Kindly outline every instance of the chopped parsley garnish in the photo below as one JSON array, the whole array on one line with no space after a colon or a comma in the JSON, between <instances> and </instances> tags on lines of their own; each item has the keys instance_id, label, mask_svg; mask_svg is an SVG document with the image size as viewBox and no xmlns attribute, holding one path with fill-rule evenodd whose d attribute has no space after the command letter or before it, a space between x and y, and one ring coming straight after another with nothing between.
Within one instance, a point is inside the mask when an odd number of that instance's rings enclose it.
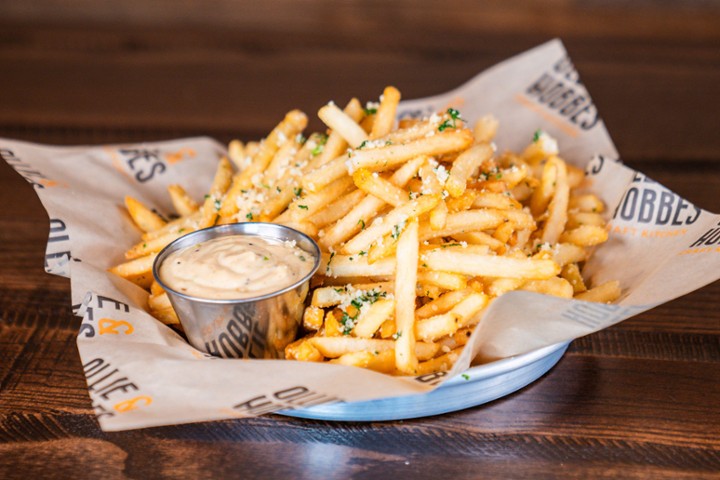
<instances>
[{"instance_id":1,"label":"chopped parsley garnish","mask_svg":"<svg viewBox=\"0 0 720 480\"><path fill-rule=\"evenodd\" d=\"M446 129L450 128L457 129L457 120L463 120L459 111L453 108L447 108L447 114L449 114L451 118L444 121L439 125L438 129L441 133Z\"/></svg>"},{"instance_id":2,"label":"chopped parsley garnish","mask_svg":"<svg viewBox=\"0 0 720 480\"><path fill-rule=\"evenodd\" d=\"M444 244L440 247L445 248L453 247L460 246L462 245L459 243L451 243L449 244Z\"/></svg>"},{"instance_id":3,"label":"chopped parsley garnish","mask_svg":"<svg viewBox=\"0 0 720 480\"><path fill-rule=\"evenodd\" d=\"M207 194L205 196L204 194L204 199L207 199L211 197L209 196L211 195Z\"/></svg>"},{"instance_id":4,"label":"chopped parsley garnish","mask_svg":"<svg viewBox=\"0 0 720 480\"><path fill-rule=\"evenodd\" d=\"M394 144L393 143L393 142L389 140L388 139L385 143L386 146Z\"/></svg>"},{"instance_id":5,"label":"chopped parsley garnish","mask_svg":"<svg viewBox=\"0 0 720 480\"><path fill-rule=\"evenodd\" d=\"M495 176L496 179L501 179L502 177L502 173L497 173Z\"/></svg>"},{"instance_id":6,"label":"chopped parsley garnish","mask_svg":"<svg viewBox=\"0 0 720 480\"><path fill-rule=\"evenodd\" d=\"M179 229L178 232L179 234L184 232L186 230L183 228Z\"/></svg>"},{"instance_id":7,"label":"chopped parsley garnish","mask_svg":"<svg viewBox=\"0 0 720 480\"><path fill-rule=\"evenodd\" d=\"M462 375L461 373L461 377L465 380L470 380L470 376L467 374L463 373Z\"/></svg>"},{"instance_id":8,"label":"chopped parsley garnish","mask_svg":"<svg viewBox=\"0 0 720 480\"><path fill-rule=\"evenodd\" d=\"M330 255L326 268L326 274L329 274L330 272L330 264L332 261L335 255L335 253L334 251L330 253Z\"/></svg>"},{"instance_id":9,"label":"chopped parsley garnish","mask_svg":"<svg viewBox=\"0 0 720 480\"><path fill-rule=\"evenodd\" d=\"M311 151L311 155L314 157L321 154L322 153L324 149L324 145L326 144L328 137L328 136L324 134L318 139L318 143L316 147Z\"/></svg>"},{"instance_id":10,"label":"chopped parsley garnish","mask_svg":"<svg viewBox=\"0 0 720 480\"><path fill-rule=\"evenodd\" d=\"M538 129L534 132L532 141L534 142L538 142L539 139L543 132L541 129Z\"/></svg>"},{"instance_id":11,"label":"chopped parsley garnish","mask_svg":"<svg viewBox=\"0 0 720 480\"><path fill-rule=\"evenodd\" d=\"M364 220L360 219L357 223L361 225L361 230L364 230L365 228L365 224Z\"/></svg>"},{"instance_id":12,"label":"chopped parsley garnish","mask_svg":"<svg viewBox=\"0 0 720 480\"><path fill-rule=\"evenodd\" d=\"M143 248L147 248L147 243L144 243L143 246Z\"/></svg>"},{"instance_id":13,"label":"chopped parsley garnish","mask_svg":"<svg viewBox=\"0 0 720 480\"><path fill-rule=\"evenodd\" d=\"M306 261L306 257L302 255L301 256L300 254L299 259L304 262Z\"/></svg>"},{"instance_id":14,"label":"chopped parsley garnish","mask_svg":"<svg viewBox=\"0 0 720 480\"><path fill-rule=\"evenodd\" d=\"M344 287L340 287L338 288L334 288L334 290L338 293L343 293L345 292L345 288Z\"/></svg>"},{"instance_id":15,"label":"chopped parsley garnish","mask_svg":"<svg viewBox=\"0 0 720 480\"><path fill-rule=\"evenodd\" d=\"M266 184L262 183L264 184L261 184L262 187L268 189L270 189L270 186Z\"/></svg>"},{"instance_id":16,"label":"chopped parsley garnish","mask_svg":"<svg viewBox=\"0 0 720 480\"><path fill-rule=\"evenodd\" d=\"M295 141L301 145L305 143L307 139L306 138L302 133L298 133L295 138Z\"/></svg>"},{"instance_id":17,"label":"chopped parsley garnish","mask_svg":"<svg viewBox=\"0 0 720 480\"><path fill-rule=\"evenodd\" d=\"M394 225L393 228L391 235L392 238L397 240L399 238L401 230L399 229L401 228L399 224L398 225Z\"/></svg>"},{"instance_id":18,"label":"chopped parsley garnish","mask_svg":"<svg viewBox=\"0 0 720 480\"><path fill-rule=\"evenodd\" d=\"M343 312L340 322L343 326L343 335L349 335L356 324L362 308L365 305L370 305L376 302L381 298L386 297L387 293L379 290L372 289L365 292L351 300L350 305L354 307L355 311L355 315L351 315L346 312Z\"/></svg>"},{"instance_id":19,"label":"chopped parsley garnish","mask_svg":"<svg viewBox=\"0 0 720 480\"><path fill-rule=\"evenodd\" d=\"M293 189L293 190L295 197L299 197L301 196L303 191L302 187L297 187Z\"/></svg>"},{"instance_id":20,"label":"chopped parsley garnish","mask_svg":"<svg viewBox=\"0 0 720 480\"><path fill-rule=\"evenodd\" d=\"M221 208L221 201L219 200L215 200L214 203L215 209L218 210Z\"/></svg>"},{"instance_id":21,"label":"chopped parsley garnish","mask_svg":"<svg viewBox=\"0 0 720 480\"><path fill-rule=\"evenodd\" d=\"M281 188L278 186L277 185L276 190L279 194L280 193L282 192Z\"/></svg>"},{"instance_id":22,"label":"chopped parsley garnish","mask_svg":"<svg viewBox=\"0 0 720 480\"><path fill-rule=\"evenodd\" d=\"M270 260L269 259L267 256L263 256L263 260L266 261Z\"/></svg>"},{"instance_id":23,"label":"chopped parsley garnish","mask_svg":"<svg viewBox=\"0 0 720 480\"><path fill-rule=\"evenodd\" d=\"M363 108L365 115L373 115L377 113L377 108Z\"/></svg>"},{"instance_id":24,"label":"chopped parsley garnish","mask_svg":"<svg viewBox=\"0 0 720 480\"><path fill-rule=\"evenodd\" d=\"M357 254L360 256L363 256L367 254L367 252L365 251L361 251Z\"/></svg>"},{"instance_id":25,"label":"chopped parsley garnish","mask_svg":"<svg viewBox=\"0 0 720 480\"><path fill-rule=\"evenodd\" d=\"M400 338L402 335L402 331L398 331L392 335L392 339L396 340Z\"/></svg>"},{"instance_id":26,"label":"chopped parsley garnish","mask_svg":"<svg viewBox=\"0 0 720 480\"><path fill-rule=\"evenodd\" d=\"M358 150L362 149L367 146L368 142L368 140L364 140L357 148Z\"/></svg>"},{"instance_id":27,"label":"chopped parsley garnish","mask_svg":"<svg viewBox=\"0 0 720 480\"><path fill-rule=\"evenodd\" d=\"M298 208L305 210L308 210L309 207L306 205L298 205Z\"/></svg>"},{"instance_id":28,"label":"chopped parsley garnish","mask_svg":"<svg viewBox=\"0 0 720 480\"><path fill-rule=\"evenodd\" d=\"M250 212L246 214L246 219L251 220L253 220L253 214Z\"/></svg>"}]
</instances>

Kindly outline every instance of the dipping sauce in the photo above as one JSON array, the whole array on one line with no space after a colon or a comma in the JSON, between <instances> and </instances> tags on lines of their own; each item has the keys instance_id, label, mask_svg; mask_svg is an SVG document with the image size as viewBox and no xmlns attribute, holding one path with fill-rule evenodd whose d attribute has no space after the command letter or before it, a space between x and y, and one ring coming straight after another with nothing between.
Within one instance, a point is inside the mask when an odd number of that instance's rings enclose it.
<instances>
[{"instance_id":1,"label":"dipping sauce","mask_svg":"<svg viewBox=\"0 0 720 480\"><path fill-rule=\"evenodd\" d=\"M314 256L296 246L294 242L283 242L258 236L234 235L211 239L171 253L160 265L159 276L167 286L182 294L209 299L243 299L261 296L281 290L299 281L312 271L315 260Z\"/></svg>"}]
</instances>

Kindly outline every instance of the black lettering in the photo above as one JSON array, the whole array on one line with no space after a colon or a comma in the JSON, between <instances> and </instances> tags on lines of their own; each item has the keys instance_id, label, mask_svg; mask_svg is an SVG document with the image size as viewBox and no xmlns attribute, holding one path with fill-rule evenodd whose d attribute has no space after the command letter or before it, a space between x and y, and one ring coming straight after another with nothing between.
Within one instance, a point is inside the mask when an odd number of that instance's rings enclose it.
<instances>
[{"instance_id":1,"label":"black lettering","mask_svg":"<svg viewBox=\"0 0 720 480\"><path fill-rule=\"evenodd\" d=\"M255 397L245 402L233 406L233 409L242 410L246 410L251 413L257 413L256 411L260 409L267 409L267 407L273 407L270 411L275 408L273 404L265 395Z\"/></svg>"},{"instance_id":2,"label":"black lettering","mask_svg":"<svg viewBox=\"0 0 720 480\"><path fill-rule=\"evenodd\" d=\"M88 391L93 391L95 386L96 386L113 375L119 372L117 369L115 369L103 377L97 380L93 383L88 386Z\"/></svg>"},{"instance_id":3,"label":"black lettering","mask_svg":"<svg viewBox=\"0 0 720 480\"><path fill-rule=\"evenodd\" d=\"M150 170L146 175L142 170L137 172L135 176L138 181L142 183L146 182L152 179L155 173L161 174L167 169L163 163L156 163L151 166Z\"/></svg>"},{"instance_id":4,"label":"black lettering","mask_svg":"<svg viewBox=\"0 0 720 480\"><path fill-rule=\"evenodd\" d=\"M660 201L658 207L658 211L656 220L656 224L661 225L666 225L670 220L672 213L672 207L676 196L670 192L662 191L660 194Z\"/></svg>"},{"instance_id":5,"label":"black lettering","mask_svg":"<svg viewBox=\"0 0 720 480\"><path fill-rule=\"evenodd\" d=\"M436 373L432 373L419 376L415 377L416 380L423 383L431 383L436 382L447 374L447 372L434 372Z\"/></svg>"},{"instance_id":6,"label":"black lettering","mask_svg":"<svg viewBox=\"0 0 720 480\"><path fill-rule=\"evenodd\" d=\"M121 392L126 393L130 390L136 391L139 390L135 384L131 383L126 383L112 388L100 396L104 399L108 400L111 393L118 391L123 391Z\"/></svg>"},{"instance_id":7,"label":"black lettering","mask_svg":"<svg viewBox=\"0 0 720 480\"><path fill-rule=\"evenodd\" d=\"M635 212L635 206L637 199L638 195L638 191L636 187L631 187L626 193L622 204L620 208L620 217L624 220L629 220L633 219Z\"/></svg>"},{"instance_id":8,"label":"black lettering","mask_svg":"<svg viewBox=\"0 0 720 480\"><path fill-rule=\"evenodd\" d=\"M600 118L594 104L590 103L585 107L581 109L570 118L571 121L579 126L584 130L589 130L595 126L599 122ZM583 115L584 113L588 113L588 115Z\"/></svg>"},{"instance_id":9,"label":"black lettering","mask_svg":"<svg viewBox=\"0 0 720 480\"><path fill-rule=\"evenodd\" d=\"M90 338L95 336L95 331L93 326L85 323L83 323L80 327L78 334L79 335L83 335L84 338Z\"/></svg>"},{"instance_id":10,"label":"black lettering","mask_svg":"<svg viewBox=\"0 0 720 480\"><path fill-rule=\"evenodd\" d=\"M546 91L551 83L554 81L553 77L546 73L543 73L539 80L538 80L527 89L526 92L531 95L539 95Z\"/></svg>"},{"instance_id":11,"label":"black lettering","mask_svg":"<svg viewBox=\"0 0 720 480\"><path fill-rule=\"evenodd\" d=\"M103 308L103 301L108 302L115 304L115 310L119 310L123 309L124 312L129 312L129 306L124 303L108 297L97 295L98 308Z\"/></svg>"},{"instance_id":12,"label":"black lettering","mask_svg":"<svg viewBox=\"0 0 720 480\"><path fill-rule=\"evenodd\" d=\"M688 208L689 204L680 198L674 217L673 215L672 225L682 225L683 221L679 219L679 217L682 211Z\"/></svg>"},{"instance_id":13,"label":"black lettering","mask_svg":"<svg viewBox=\"0 0 720 480\"><path fill-rule=\"evenodd\" d=\"M643 189L640 207L638 214L638 221L642 223L651 223L654 211L654 202L657 196L656 191L648 189Z\"/></svg>"},{"instance_id":14,"label":"black lettering","mask_svg":"<svg viewBox=\"0 0 720 480\"><path fill-rule=\"evenodd\" d=\"M69 261L71 257L71 253L68 251L64 251L62 252L58 252L47 254L45 256L45 268L49 268L50 266L50 260L61 259L66 257L68 262Z\"/></svg>"},{"instance_id":15,"label":"black lettering","mask_svg":"<svg viewBox=\"0 0 720 480\"><path fill-rule=\"evenodd\" d=\"M287 401L295 397L307 395L309 391L306 387L296 386L285 390L279 391L274 394L275 398L282 401Z\"/></svg>"},{"instance_id":16,"label":"black lettering","mask_svg":"<svg viewBox=\"0 0 720 480\"><path fill-rule=\"evenodd\" d=\"M561 94L565 86L562 82L558 82L548 90L539 96L538 100L542 103L548 103L552 101L557 95Z\"/></svg>"},{"instance_id":17,"label":"black lettering","mask_svg":"<svg viewBox=\"0 0 720 480\"><path fill-rule=\"evenodd\" d=\"M220 354L216 340L212 340L212 342L208 343L206 341L205 346L205 350L210 354L219 358Z\"/></svg>"},{"instance_id":18,"label":"black lettering","mask_svg":"<svg viewBox=\"0 0 720 480\"><path fill-rule=\"evenodd\" d=\"M720 243L720 228L715 228L706 232L692 244L689 248L700 246L704 244L708 246L712 245L717 242Z\"/></svg>"},{"instance_id":19,"label":"black lettering","mask_svg":"<svg viewBox=\"0 0 720 480\"><path fill-rule=\"evenodd\" d=\"M241 330L234 319L228 323L227 330L230 335L241 348L243 350L247 350L248 345L250 340L249 335Z\"/></svg>"},{"instance_id":20,"label":"black lettering","mask_svg":"<svg viewBox=\"0 0 720 480\"><path fill-rule=\"evenodd\" d=\"M105 364L104 360L100 358L96 358L89 361L83 365L83 369L85 374L87 378L91 378L93 376L88 374L93 371L93 375L98 372L94 372L99 367L104 366L103 368L107 368L108 364Z\"/></svg>"},{"instance_id":21,"label":"black lettering","mask_svg":"<svg viewBox=\"0 0 720 480\"><path fill-rule=\"evenodd\" d=\"M699 208L694 206L692 207L695 208L695 216L693 217L688 217L685 222L685 223L689 225L694 223L700 216L702 212L703 211Z\"/></svg>"},{"instance_id":22,"label":"black lettering","mask_svg":"<svg viewBox=\"0 0 720 480\"><path fill-rule=\"evenodd\" d=\"M569 88L547 105L551 108L556 109L565 104L567 99L573 96L575 92L572 88Z\"/></svg>"},{"instance_id":23,"label":"black lettering","mask_svg":"<svg viewBox=\"0 0 720 480\"><path fill-rule=\"evenodd\" d=\"M232 341L229 335L225 331L218 336L218 341L222 350L225 354L225 358L243 358L243 354Z\"/></svg>"},{"instance_id":24,"label":"black lettering","mask_svg":"<svg viewBox=\"0 0 720 480\"><path fill-rule=\"evenodd\" d=\"M568 116L573 115L579 106L585 103L587 97L580 95L574 99L563 107L559 112L561 115Z\"/></svg>"},{"instance_id":25,"label":"black lettering","mask_svg":"<svg viewBox=\"0 0 720 480\"><path fill-rule=\"evenodd\" d=\"M249 307L239 305L234 307L233 312L234 317L246 330L251 331L252 329L252 316L247 314L244 310Z\"/></svg>"}]
</instances>

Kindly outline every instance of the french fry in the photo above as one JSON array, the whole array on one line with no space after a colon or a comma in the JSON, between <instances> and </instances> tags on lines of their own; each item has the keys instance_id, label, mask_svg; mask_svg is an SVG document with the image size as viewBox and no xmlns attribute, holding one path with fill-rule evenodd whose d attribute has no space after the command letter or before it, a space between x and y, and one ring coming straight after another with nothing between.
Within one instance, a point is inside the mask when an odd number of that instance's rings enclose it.
<instances>
[{"instance_id":1,"label":"french fry","mask_svg":"<svg viewBox=\"0 0 720 480\"><path fill-rule=\"evenodd\" d=\"M288 211L293 222L298 222L303 220L318 212L340 196L353 185L352 179L348 177L344 177L337 180L327 186L323 189L302 197L298 197L288 206Z\"/></svg>"},{"instance_id":2,"label":"french fry","mask_svg":"<svg viewBox=\"0 0 720 480\"><path fill-rule=\"evenodd\" d=\"M115 266L109 269L108 271L123 278L127 279L135 283L144 288L149 288L153 281L152 268L156 255L157 254L151 254L146 256L134 259L124 263Z\"/></svg>"},{"instance_id":3,"label":"french fry","mask_svg":"<svg viewBox=\"0 0 720 480\"><path fill-rule=\"evenodd\" d=\"M574 229L563 232L558 239L562 242L568 242L580 246L587 247L597 245L604 242L608 239L608 234L604 227L592 225L582 225Z\"/></svg>"},{"instance_id":4,"label":"french fry","mask_svg":"<svg viewBox=\"0 0 720 480\"><path fill-rule=\"evenodd\" d=\"M445 336L454 334L460 328L465 326L470 323L473 319L488 303L488 298L485 294L479 293L470 293L454 306L451 310L446 313L423 319L418 321L415 327L415 331L419 339L426 342L434 341Z\"/></svg>"},{"instance_id":5,"label":"french fry","mask_svg":"<svg viewBox=\"0 0 720 480\"><path fill-rule=\"evenodd\" d=\"M547 162L545 169L549 165L553 164L555 169L554 182L555 180L552 198L547 208L547 219L545 222L541 238L543 242L552 243L556 243L565 228L567 220L567 214L570 188L568 184L566 165L557 157L553 157Z\"/></svg>"},{"instance_id":6,"label":"french fry","mask_svg":"<svg viewBox=\"0 0 720 480\"><path fill-rule=\"evenodd\" d=\"M459 357L462 350L462 348L458 348L440 356L418 364L416 371L416 375L424 375L435 372L442 371L446 371L450 370Z\"/></svg>"},{"instance_id":7,"label":"french fry","mask_svg":"<svg viewBox=\"0 0 720 480\"><path fill-rule=\"evenodd\" d=\"M191 215L198 210L199 206L187 193L182 186L176 184L168 185L168 191L170 195L174 208L179 215L183 217Z\"/></svg>"},{"instance_id":8,"label":"french fry","mask_svg":"<svg viewBox=\"0 0 720 480\"><path fill-rule=\"evenodd\" d=\"M346 152L348 145L339 132L332 130L329 135L317 144L313 159L309 167L311 171L327 163ZM359 101L355 97L348 102L342 112L355 122L359 122L363 115L363 110Z\"/></svg>"},{"instance_id":9,"label":"french fry","mask_svg":"<svg viewBox=\"0 0 720 480\"><path fill-rule=\"evenodd\" d=\"M572 285L574 294L585 292L587 288L581 275L580 270L577 263L569 263L571 264L564 265L561 272L561 277L565 279Z\"/></svg>"},{"instance_id":10,"label":"french fry","mask_svg":"<svg viewBox=\"0 0 720 480\"><path fill-rule=\"evenodd\" d=\"M395 301L388 299L381 299L370 305L366 312L361 312L355 326L352 331L353 335L363 338L371 338L380 327L393 313L395 306Z\"/></svg>"},{"instance_id":11,"label":"french fry","mask_svg":"<svg viewBox=\"0 0 720 480\"><path fill-rule=\"evenodd\" d=\"M161 228L167 223L162 218L147 207L143 203L131 196L125 196L125 204L131 217L135 223L142 231L147 232L153 231Z\"/></svg>"},{"instance_id":12,"label":"french fry","mask_svg":"<svg viewBox=\"0 0 720 480\"><path fill-rule=\"evenodd\" d=\"M485 142L474 146L462 152L453 163L449 176L445 185L445 188L452 197L458 197L463 194L466 188L468 179L473 172L483 163L490 159L494 152L491 146Z\"/></svg>"},{"instance_id":13,"label":"french fry","mask_svg":"<svg viewBox=\"0 0 720 480\"><path fill-rule=\"evenodd\" d=\"M318 113L319 118L331 129L336 132L353 148L357 148L364 142L368 140L368 136L361 126L357 124L355 120L338 108L335 104L331 102L320 109Z\"/></svg>"},{"instance_id":14,"label":"french fry","mask_svg":"<svg viewBox=\"0 0 720 480\"><path fill-rule=\"evenodd\" d=\"M385 88L374 120L370 138L376 139L389 134L392 129L395 120L397 108L401 97L400 93L395 87L389 86Z\"/></svg>"},{"instance_id":15,"label":"french fry","mask_svg":"<svg viewBox=\"0 0 720 480\"><path fill-rule=\"evenodd\" d=\"M537 260L528 258L522 259L462 252L458 251L436 249L424 254L421 260L432 269L441 270L475 276L503 277L510 278L537 279L546 279L559 274L560 268L553 260Z\"/></svg>"},{"instance_id":16,"label":"french fry","mask_svg":"<svg viewBox=\"0 0 720 480\"><path fill-rule=\"evenodd\" d=\"M476 143L488 143L493 140L498 130L499 122L493 115L485 115L478 120L475 125L473 130Z\"/></svg>"},{"instance_id":17,"label":"french fry","mask_svg":"<svg viewBox=\"0 0 720 480\"><path fill-rule=\"evenodd\" d=\"M215 224L220 216L220 212L223 201L222 197L228 189L233 181L232 176L232 167L230 163L226 158L222 158L219 163L212 184L201 208L201 217L199 221L199 228L206 228Z\"/></svg>"},{"instance_id":18,"label":"french fry","mask_svg":"<svg viewBox=\"0 0 720 480\"><path fill-rule=\"evenodd\" d=\"M415 288L417 281L418 253L418 221L414 219L409 221L407 226L401 234L398 242L397 265L395 275L395 319L397 331L395 344L396 366L399 371L408 374L416 373L418 361L415 350L414 312L416 295Z\"/></svg>"},{"instance_id":19,"label":"french fry","mask_svg":"<svg viewBox=\"0 0 720 480\"><path fill-rule=\"evenodd\" d=\"M324 208L308 217L309 221L319 228L322 228L338 220L348 214L352 209L356 205L365 197L365 192L358 189L344 195L328 205Z\"/></svg>"},{"instance_id":20,"label":"french fry","mask_svg":"<svg viewBox=\"0 0 720 480\"><path fill-rule=\"evenodd\" d=\"M344 217L340 219L337 223L325 231L323 235L320 239L320 244L327 249L343 242L358 232L365 229L370 220L386 205L384 201L374 196L369 196L365 198ZM391 176L390 181L396 186L401 188L405 186L415 175L425 159L420 157L408 162L401 167Z\"/></svg>"},{"instance_id":21,"label":"french fry","mask_svg":"<svg viewBox=\"0 0 720 480\"><path fill-rule=\"evenodd\" d=\"M330 360L329 363L360 367L384 373L392 373L395 369L395 357L394 350L380 351L382 352L368 351L362 351L346 353L335 359Z\"/></svg>"},{"instance_id":22,"label":"french fry","mask_svg":"<svg viewBox=\"0 0 720 480\"><path fill-rule=\"evenodd\" d=\"M347 353L362 351L381 352L395 349L395 341L382 339L369 339L346 336L332 337L324 337L316 336L308 340L321 352L324 357L331 358L337 358ZM439 344L420 342L416 342L414 353L419 360L426 360L434 357L440 348Z\"/></svg>"},{"instance_id":23,"label":"french fry","mask_svg":"<svg viewBox=\"0 0 720 480\"><path fill-rule=\"evenodd\" d=\"M355 255L332 255L323 254L318 272L327 276L344 277L353 277L358 276L362 277L385 276L390 276L394 274L395 268L395 258L386 258L371 264L368 263L366 256Z\"/></svg>"},{"instance_id":24,"label":"french fry","mask_svg":"<svg viewBox=\"0 0 720 480\"><path fill-rule=\"evenodd\" d=\"M351 171L363 167L376 171L385 170L392 168L414 157L422 155L432 156L452 153L460 151L468 147L473 141L472 133L467 129L440 132L433 136L414 140L400 145L392 144L372 149L355 150L348 160Z\"/></svg>"},{"instance_id":25,"label":"french fry","mask_svg":"<svg viewBox=\"0 0 720 480\"><path fill-rule=\"evenodd\" d=\"M621 296L621 291L619 281L608 281L575 296L574 299L592 302L605 303L609 303L614 301Z\"/></svg>"},{"instance_id":26,"label":"french fry","mask_svg":"<svg viewBox=\"0 0 720 480\"><path fill-rule=\"evenodd\" d=\"M471 292L468 290L454 290L446 293L419 308L415 312L416 318L422 319L445 313L451 309Z\"/></svg>"},{"instance_id":27,"label":"french fry","mask_svg":"<svg viewBox=\"0 0 720 480\"><path fill-rule=\"evenodd\" d=\"M519 288L522 290L530 291L565 298L572 298L574 293L572 285L564 278L553 277L542 280L532 280L525 283Z\"/></svg>"},{"instance_id":28,"label":"french fry","mask_svg":"<svg viewBox=\"0 0 720 480\"><path fill-rule=\"evenodd\" d=\"M374 223L348 241L341 249L343 253L356 253L368 249L372 243L384 235L393 232L396 238L403 229L403 225L435 207L440 202L440 196L436 195L427 195L407 202L399 206L387 213L384 217L381 222Z\"/></svg>"},{"instance_id":29,"label":"french fry","mask_svg":"<svg viewBox=\"0 0 720 480\"><path fill-rule=\"evenodd\" d=\"M306 308L303 314L303 329L310 331L317 331L321 329L323 325L324 315L323 309L315 306L311 306Z\"/></svg>"},{"instance_id":30,"label":"french fry","mask_svg":"<svg viewBox=\"0 0 720 480\"><path fill-rule=\"evenodd\" d=\"M362 168L355 171L352 175L352 180L357 187L366 193L374 196L395 207L399 206L409 201L409 196L407 192L394 185L389 181L379 176L377 172L372 172L366 169Z\"/></svg>"},{"instance_id":31,"label":"french fry","mask_svg":"<svg viewBox=\"0 0 720 480\"><path fill-rule=\"evenodd\" d=\"M467 285L467 278L463 275L447 272L423 269L417 273L417 280L419 283L433 285L446 290L457 290L464 289Z\"/></svg>"},{"instance_id":32,"label":"french fry","mask_svg":"<svg viewBox=\"0 0 720 480\"><path fill-rule=\"evenodd\" d=\"M582 195L572 196L569 200L569 210L576 210L581 212L602 213L604 210L604 204L595 194L586 194Z\"/></svg>"}]
</instances>

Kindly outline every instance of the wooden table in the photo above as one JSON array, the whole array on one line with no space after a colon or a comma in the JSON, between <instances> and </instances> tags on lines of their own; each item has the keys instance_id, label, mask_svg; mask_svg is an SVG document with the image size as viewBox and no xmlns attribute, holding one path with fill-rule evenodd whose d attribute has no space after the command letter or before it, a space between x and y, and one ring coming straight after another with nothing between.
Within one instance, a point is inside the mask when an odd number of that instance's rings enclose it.
<instances>
[{"instance_id":1,"label":"wooden table","mask_svg":"<svg viewBox=\"0 0 720 480\"><path fill-rule=\"evenodd\" d=\"M709 2L694 2L604 6L599 2L522 2L518 5L431 2L268 2L250 8L229 0L172 2L73 2L79 9L70 12L51 0L0 5L0 137L66 144L151 140L207 133L222 140L258 138L291 106L311 113L329 99L375 98L385 84L396 84L408 99L448 90L494 63L556 36L562 37L626 162L707 210L720 212L720 27L720 10ZM42 267L48 228L46 215L31 187L0 161L0 478L156 478L348 478L456 478L720 478L720 283L716 283L604 331L575 341L557 367L531 386L488 405L438 417L386 423L331 423L274 416L103 434L94 418L74 341L80 320L71 313L68 280L44 274Z\"/></svg>"}]
</instances>

